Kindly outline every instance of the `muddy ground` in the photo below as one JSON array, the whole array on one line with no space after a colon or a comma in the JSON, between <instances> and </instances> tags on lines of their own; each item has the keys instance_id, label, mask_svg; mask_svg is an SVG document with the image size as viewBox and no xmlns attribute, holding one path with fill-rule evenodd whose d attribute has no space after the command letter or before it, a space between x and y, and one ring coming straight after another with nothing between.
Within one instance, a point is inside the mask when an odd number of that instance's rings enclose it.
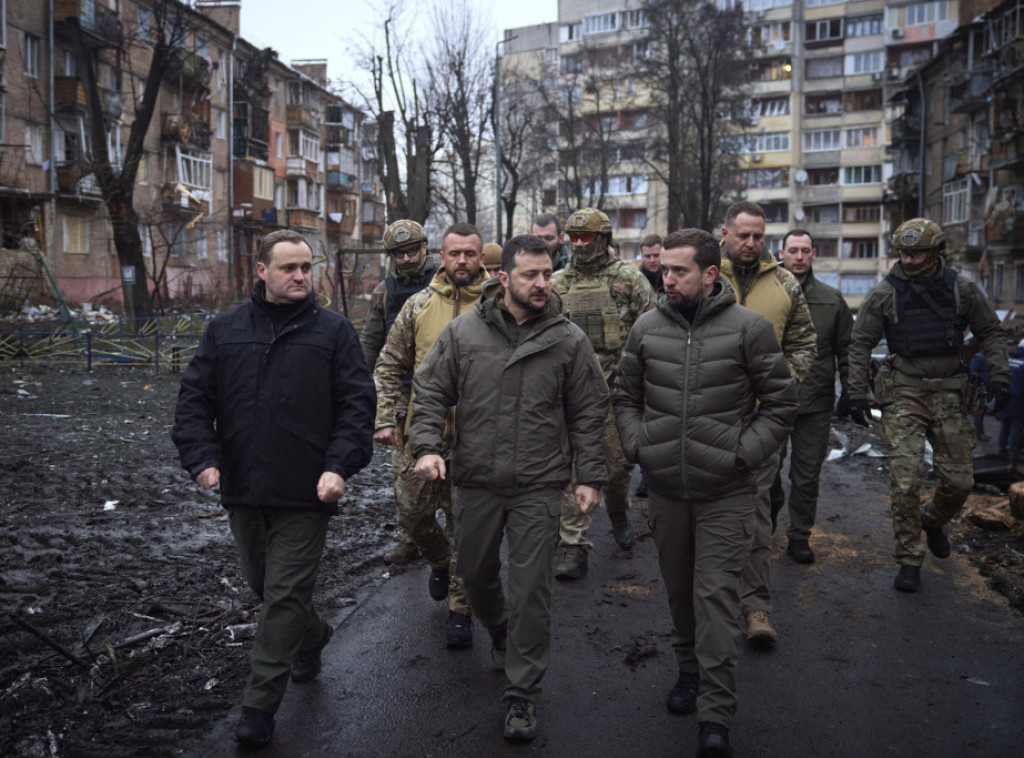
<instances>
[{"instance_id":1,"label":"muddy ground","mask_svg":"<svg viewBox=\"0 0 1024 758\"><path fill-rule=\"evenodd\" d=\"M26 369L5 367L0 368L0 604L0 756L89 756L170 755L188 749L238 702L243 683L256 600L241 578L226 521L215 495L198 490L179 467L169 435L179 375L147 369L100 367L88 374L81 368ZM371 466L350 482L338 517L332 520L317 599L327 609L343 608L390 570L380 557L393 544L394 522L388 459L379 448ZM983 530L964 518L951 529L957 549L967 553L1018 612L1024 613L1024 539L1004 530ZM830 468L849 480L842 489L854 492L863 475L884 476L884 460L857 460ZM852 450L870 438L861 430L843 422ZM971 503L984 505L999 499L992 491L973 494Z\"/></svg>"}]
</instances>

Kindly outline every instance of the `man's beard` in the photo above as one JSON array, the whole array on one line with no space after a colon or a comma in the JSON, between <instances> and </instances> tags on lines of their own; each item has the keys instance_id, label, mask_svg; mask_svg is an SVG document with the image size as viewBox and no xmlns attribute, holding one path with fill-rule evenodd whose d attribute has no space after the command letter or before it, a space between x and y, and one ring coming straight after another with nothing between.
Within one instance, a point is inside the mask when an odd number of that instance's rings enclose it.
<instances>
[{"instance_id":1,"label":"man's beard","mask_svg":"<svg viewBox=\"0 0 1024 758\"><path fill-rule=\"evenodd\" d=\"M532 314L540 314L547 308L547 298L543 304L538 305L532 302L528 297L524 299L520 297L519 293L510 287L508 291L510 299L517 305Z\"/></svg>"},{"instance_id":2,"label":"man's beard","mask_svg":"<svg viewBox=\"0 0 1024 758\"><path fill-rule=\"evenodd\" d=\"M476 274L467 270L458 270L447 275L451 283L459 287L468 285L476 278Z\"/></svg>"},{"instance_id":3,"label":"man's beard","mask_svg":"<svg viewBox=\"0 0 1024 758\"><path fill-rule=\"evenodd\" d=\"M670 293L668 296L670 304L678 311L683 312L691 310L697 307L704 298L703 293L698 293L694 295L684 295L677 293Z\"/></svg>"}]
</instances>

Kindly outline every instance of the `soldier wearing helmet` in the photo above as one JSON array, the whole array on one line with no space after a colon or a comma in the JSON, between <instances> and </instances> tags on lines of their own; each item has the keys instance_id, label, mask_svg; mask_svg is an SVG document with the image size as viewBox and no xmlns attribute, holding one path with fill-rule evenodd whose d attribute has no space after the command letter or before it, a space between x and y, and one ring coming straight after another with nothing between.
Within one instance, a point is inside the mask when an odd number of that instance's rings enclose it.
<instances>
[{"instance_id":1,"label":"soldier wearing helmet","mask_svg":"<svg viewBox=\"0 0 1024 758\"><path fill-rule=\"evenodd\" d=\"M403 219L394 222L386 228L383 238L385 252L391 262L390 271L372 292L369 307L360 336L360 341L367 365L372 371L392 325L406 300L427 286L440 266L436 257L427 254L427 238L421 225L415 221ZM386 556L389 561L397 565L404 565L421 554L400 520L396 535L398 543ZM402 447L392 447L392 463L395 471L410 469L414 463ZM406 396L403 407L409 403Z\"/></svg>"},{"instance_id":2,"label":"soldier wearing helmet","mask_svg":"<svg viewBox=\"0 0 1024 758\"><path fill-rule=\"evenodd\" d=\"M963 336L969 328L980 342L988 365L990 379L989 402L998 410L1008 403L1010 376L1003 328L979 287L944 263L942 254L946 237L938 224L922 217L901 223L893 235L891 247L897 258L885 278L866 295L855 324L849 355L850 414L854 421L867 427L871 404L869 400L869 367L871 351L884 334L889 352L874 380L874 402L882 411L881 434L890 455L890 487L894 536L894 558L900 566L894 588L911 593L918 590L926 546L935 557L947 558L951 547L942 527L961 509L973 485L973 451L977 434L967 415L976 412L986 397L969 379ZM925 439L932 444L934 467L941 483L927 503L919 502Z\"/></svg>"},{"instance_id":3,"label":"soldier wearing helmet","mask_svg":"<svg viewBox=\"0 0 1024 758\"><path fill-rule=\"evenodd\" d=\"M609 386L614 386L616 369L630 329L638 317L654 306L654 294L646 278L638 270L616 259L611 251L612 226L607 215L596 208L587 208L571 213L564 228L572 250L568 267L556 272L552 279L552 288L561 297L564 311L587 335L597 355ZM608 480L604 493L604 500L616 541L623 550L631 547L634 535L627 516L629 480L632 468L625 459L611 408L609 408L604 435ZM560 525L560 545L563 549L562 562L556 567L556 576L562 579L577 579L587 572L590 541L585 538L591 516L579 512L570 488L563 497Z\"/></svg>"}]
</instances>

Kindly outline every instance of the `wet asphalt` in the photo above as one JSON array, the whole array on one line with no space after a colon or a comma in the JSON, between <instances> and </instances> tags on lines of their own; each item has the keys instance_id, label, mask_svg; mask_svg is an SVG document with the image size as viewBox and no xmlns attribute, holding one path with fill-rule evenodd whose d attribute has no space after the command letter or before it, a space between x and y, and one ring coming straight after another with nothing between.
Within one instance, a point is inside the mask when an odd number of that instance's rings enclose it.
<instances>
[{"instance_id":1,"label":"wet asphalt","mask_svg":"<svg viewBox=\"0 0 1024 758\"><path fill-rule=\"evenodd\" d=\"M825 463L817 524L811 541L819 559L812 565L798 565L786 556L784 526L776 533L772 558L773 620L781 638L772 651L755 650L742 640L739 667L739 708L731 734L736 757L970 756L1008 758L1024 755L1024 621L991 589L963 553L942 561L928 556L922 570L922 591L910 595L894 591L885 459L858 458ZM505 678L490 667L488 634L476 623L473 648L448 652L443 643L445 608L427 595L427 565L415 565L381 580L364 591L357 604L331 618L339 628L324 654L324 670L313 683L291 686L277 717L275 741L263 750L241 750L232 741L237 708L190 755L431 757L435 756L693 756L696 749L697 717L671 715L664 700L677 675L668 637L670 620L653 544L644 524L642 499L631 514L640 536L631 552L617 552L604 510L595 516L589 574L582 580L556 585L551 664L538 710L539 732L533 743L509 744L500 735L506 707L499 701Z\"/></svg>"}]
</instances>

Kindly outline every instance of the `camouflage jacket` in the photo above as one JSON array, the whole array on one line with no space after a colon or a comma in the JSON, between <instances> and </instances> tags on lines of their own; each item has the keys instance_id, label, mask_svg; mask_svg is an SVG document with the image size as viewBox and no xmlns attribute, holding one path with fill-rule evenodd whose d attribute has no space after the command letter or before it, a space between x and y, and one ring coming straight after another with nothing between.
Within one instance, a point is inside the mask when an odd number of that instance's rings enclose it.
<instances>
[{"instance_id":1,"label":"camouflage jacket","mask_svg":"<svg viewBox=\"0 0 1024 758\"><path fill-rule=\"evenodd\" d=\"M606 381L611 387L615 381L616 370L630 330L639 316L654 307L654 294L646 278L641 272L627 264L610 257L596 266L580 267L571 259L569 266L555 273L552 278L552 288L562 299L564 313L586 333L598 357Z\"/></svg>"},{"instance_id":2,"label":"camouflage jacket","mask_svg":"<svg viewBox=\"0 0 1024 758\"><path fill-rule=\"evenodd\" d=\"M387 338L387 330L385 324L388 307L386 301L386 277L401 277L392 271L376 285L372 293L369 307L360 336L360 342L367 365L372 371ZM440 265L439 259L433 255L427 255L422 268L418 273L410 277L402 277L404 285L427 287Z\"/></svg>"},{"instance_id":3,"label":"camouflage jacket","mask_svg":"<svg viewBox=\"0 0 1024 758\"><path fill-rule=\"evenodd\" d=\"M398 411L411 407L410 397L405 385L406 380L411 377L434 342L450 321L460 314L471 310L481 292L486 273L481 269L481 276L468 286L456 287L450 283L445 272L442 268L436 274L426 289L410 297L405 303L388 335L385 345L378 358L374 374L378 399L375 430L391 426L399 426L396 415Z\"/></svg>"},{"instance_id":4,"label":"camouflage jacket","mask_svg":"<svg viewBox=\"0 0 1024 758\"><path fill-rule=\"evenodd\" d=\"M792 274L781 267L772 256L762 256L758 269L745 292L740 287L737 275L730 260L723 252L720 274L733 289L738 303L747 307L765 317L772 325L794 379L799 382L807 375L817 355L816 334L812 318L800 284Z\"/></svg>"},{"instance_id":5,"label":"camouflage jacket","mask_svg":"<svg viewBox=\"0 0 1024 758\"><path fill-rule=\"evenodd\" d=\"M850 374L849 397L853 400L866 399L869 393L869 367L872 349L880 342L887 321L897 321L897 307L894 287L883 279L868 293L860 307L853 331L849 354ZM957 314L962 317L980 343L988 365L990 382L1002 382L1010 386L1010 373L1006 350L1004 330L984 295L976 285L962 275L957 275L954 287ZM912 357L891 355L892 367L905 375L931 378L944 378L967 372L966 358L961 349L960 354L925 355ZM889 274L899 279L907 279L898 261L890 269ZM943 269L941 265L935 276L941 276Z\"/></svg>"}]
</instances>

